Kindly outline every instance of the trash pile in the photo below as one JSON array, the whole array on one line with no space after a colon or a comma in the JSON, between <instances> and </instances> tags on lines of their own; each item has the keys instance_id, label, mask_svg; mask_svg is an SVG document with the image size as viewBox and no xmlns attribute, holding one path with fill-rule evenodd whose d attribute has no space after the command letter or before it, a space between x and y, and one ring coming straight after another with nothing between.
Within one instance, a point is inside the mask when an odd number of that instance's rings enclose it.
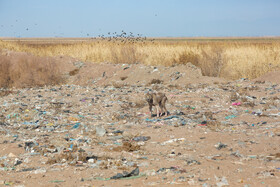
<instances>
[{"instance_id":1,"label":"trash pile","mask_svg":"<svg viewBox=\"0 0 280 187\"><path fill-rule=\"evenodd\" d=\"M242 79L231 82L207 82L188 84L170 85L163 82L152 84L126 84L118 85L110 84L98 85L94 82L86 86L67 84L60 86L3 90L0 90L0 167L1 175L0 184L15 186L31 186L39 183L49 185L56 183L67 186L108 185L131 186L176 184L200 186L241 186L275 185L279 183L280 171L280 152L279 148L280 136L280 85L267 82L255 82ZM167 107L170 115L160 117L150 116L148 105L144 99L144 94L150 90L164 92L168 98ZM169 79L181 79L183 74L174 72Z\"/></svg>"}]
</instances>

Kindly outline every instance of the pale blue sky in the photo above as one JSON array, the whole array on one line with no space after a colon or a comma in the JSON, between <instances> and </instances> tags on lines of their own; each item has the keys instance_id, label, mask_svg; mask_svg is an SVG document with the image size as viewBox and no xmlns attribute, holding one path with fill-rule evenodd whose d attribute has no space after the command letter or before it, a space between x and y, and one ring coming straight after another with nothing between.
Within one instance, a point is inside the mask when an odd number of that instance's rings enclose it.
<instances>
[{"instance_id":1,"label":"pale blue sky","mask_svg":"<svg viewBox=\"0 0 280 187\"><path fill-rule=\"evenodd\" d=\"M280 36L280 0L0 0L0 37L88 37L93 37L110 32L121 32L121 30L138 34L142 34L149 37L164 37L168 36L177 37L208 36Z\"/></svg>"}]
</instances>

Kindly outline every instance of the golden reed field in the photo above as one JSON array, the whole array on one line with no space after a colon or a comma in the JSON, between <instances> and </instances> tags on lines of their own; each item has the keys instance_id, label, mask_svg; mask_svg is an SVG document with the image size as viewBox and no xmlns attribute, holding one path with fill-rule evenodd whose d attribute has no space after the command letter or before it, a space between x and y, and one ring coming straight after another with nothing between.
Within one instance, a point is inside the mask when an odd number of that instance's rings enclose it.
<instances>
[{"instance_id":1,"label":"golden reed field","mask_svg":"<svg viewBox=\"0 0 280 187\"><path fill-rule=\"evenodd\" d=\"M19 39L13 38L2 38L0 41L0 49L6 49L14 51L19 51L31 53L37 56L58 56L63 55L73 57L85 61L89 61L95 63L105 62L116 63L139 63L157 66L161 65L166 66L172 66L178 64L184 64L190 62L202 69L203 75L221 77L229 79L249 78L250 79L260 76L267 72L279 69L280 65L280 38L276 37L274 38L167 38L147 39L139 41L131 39L114 40L108 41L108 39L72 38L23 38Z\"/></svg>"}]
</instances>

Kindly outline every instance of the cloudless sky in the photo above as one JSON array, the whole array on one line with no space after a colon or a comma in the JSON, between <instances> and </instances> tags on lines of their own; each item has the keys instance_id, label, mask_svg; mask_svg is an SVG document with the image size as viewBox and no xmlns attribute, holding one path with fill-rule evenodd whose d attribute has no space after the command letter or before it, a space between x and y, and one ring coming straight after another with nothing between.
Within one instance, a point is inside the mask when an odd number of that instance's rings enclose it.
<instances>
[{"instance_id":1,"label":"cloudless sky","mask_svg":"<svg viewBox=\"0 0 280 187\"><path fill-rule=\"evenodd\" d=\"M164 37L168 36L177 37L208 36L280 36L280 0L0 0L0 37L95 37L101 34L105 34L115 32L121 33L122 30L150 37Z\"/></svg>"}]
</instances>

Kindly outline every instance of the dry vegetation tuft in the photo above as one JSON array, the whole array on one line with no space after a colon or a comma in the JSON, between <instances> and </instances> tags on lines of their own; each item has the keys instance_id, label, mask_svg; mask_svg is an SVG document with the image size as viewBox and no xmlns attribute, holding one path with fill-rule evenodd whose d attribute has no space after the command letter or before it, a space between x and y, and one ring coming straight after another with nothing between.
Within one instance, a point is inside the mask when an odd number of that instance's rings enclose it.
<instances>
[{"instance_id":1,"label":"dry vegetation tuft","mask_svg":"<svg viewBox=\"0 0 280 187\"><path fill-rule=\"evenodd\" d=\"M123 81L129 77L126 76L124 76L119 78Z\"/></svg>"},{"instance_id":2,"label":"dry vegetation tuft","mask_svg":"<svg viewBox=\"0 0 280 187\"><path fill-rule=\"evenodd\" d=\"M137 43L130 43L126 44L109 42L109 41L92 40L81 42L67 42L52 40L42 41L32 42L27 40L22 42L8 41L0 41L0 49L7 49L11 50L29 52L39 56L54 56L65 55L80 59L84 61L99 62L124 63L142 63L148 65L159 65L170 66L178 64L185 64L190 62L201 68L203 75L210 76L217 76L231 79L246 78L255 78L268 72L280 67L280 41L277 39L264 39L251 39L205 40L201 39L193 40L156 40L155 42Z\"/></svg>"},{"instance_id":3,"label":"dry vegetation tuft","mask_svg":"<svg viewBox=\"0 0 280 187\"><path fill-rule=\"evenodd\" d=\"M80 69L75 69L69 72L70 77L71 76L75 76L74 75L78 74L79 70Z\"/></svg>"},{"instance_id":4,"label":"dry vegetation tuft","mask_svg":"<svg viewBox=\"0 0 280 187\"><path fill-rule=\"evenodd\" d=\"M17 87L29 87L49 85L53 85L61 83L63 79L59 70L58 65L53 62L47 58L34 57L30 58L26 56L22 56L21 58L16 61L12 61L9 56L0 55L0 87L4 88Z\"/></svg>"},{"instance_id":5,"label":"dry vegetation tuft","mask_svg":"<svg viewBox=\"0 0 280 187\"><path fill-rule=\"evenodd\" d=\"M163 83L163 81L159 79L152 79L148 84L148 85L155 84L159 84Z\"/></svg>"}]
</instances>

